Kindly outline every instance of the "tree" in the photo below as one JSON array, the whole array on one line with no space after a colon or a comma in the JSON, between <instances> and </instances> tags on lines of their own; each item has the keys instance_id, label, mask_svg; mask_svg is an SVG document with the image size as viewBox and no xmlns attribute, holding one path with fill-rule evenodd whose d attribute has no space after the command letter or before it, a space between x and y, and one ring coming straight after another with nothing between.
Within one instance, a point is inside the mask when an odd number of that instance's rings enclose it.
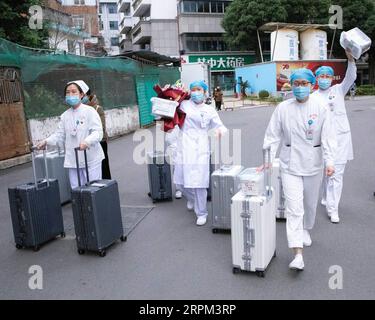
<instances>
[{"instance_id":1,"label":"tree","mask_svg":"<svg viewBox=\"0 0 375 320\"><path fill-rule=\"evenodd\" d=\"M295 23L328 24L329 16L329 8L331 4L332 0L281 0L281 4L285 9L287 13L287 22Z\"/></svg>"},{"instance_id":2,"label":"tree","mask_svg":"<svg viewBox=\"0 0 375 320\"><path fill-rule=\"evenodd\" d=\"M375 84L375 45L374 41L375 37L375 4L374 0L334 0L335 4L341 6L343 10L343 30L346 31L356 27L360 28L363 31L373 40L372 47L368 53L369 73L370 71L369 80L370 84ZM335 41L335 52L341 57L345 57L345 54L343 50L340 46L339 41Z\"/></svg>"},{"instance_id":3,"label":"tree","mask_svg":"<svg viewBox=\"0 0 375 320\"><path fill-rule=\"evenodd\" d=\"M235 47L241 50L256 50L257 54L257 60L260 61L260 52L257 43L257 29L265 23L275 21L282 22L287 20L287 12L281 0L274 0L271 5L269 0L259 0L255 1L243 0L234 0L227 9L226 13L223 20L222 25L226 32L224 37L227 44L231 48Z\"/></svg>"},{"instance_id":4,"label":"tree","mask_svg":"<svg viewBox=\"0 0 375 320\"><path fill-rule=\"evenodd\" d=\"M34 5L41 5L43 0L20 0L16 1L12 0L1 0L0 5L0 37L2 37L13 42L26 46L32 47L45 48L49 45L47 44L48 34L48 30L45 28L39 30L29 28L29 18L30 20L29 8Z\"/></svg>"}]
</instances>

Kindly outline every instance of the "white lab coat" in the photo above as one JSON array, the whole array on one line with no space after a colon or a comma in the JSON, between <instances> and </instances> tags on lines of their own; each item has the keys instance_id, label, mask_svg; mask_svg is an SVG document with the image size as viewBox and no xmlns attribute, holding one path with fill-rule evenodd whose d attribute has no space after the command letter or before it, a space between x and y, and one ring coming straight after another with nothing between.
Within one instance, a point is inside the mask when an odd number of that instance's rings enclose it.
<instances>
[{"instance_id":1,"label":"white lab coat","mask_svg":"<svg viewBox=\"0 0 375 320\"><path fill-rule=\"evenodd\" d=\"M177 152L177 148L180 135L180 130L178 125L176 125L173 129L166 133L165 137L166 147L166 152L170 157L172 161L172 165L176 163Z\"/></svg>"},{"instance_id":2,"label":"white lab coat","mask_svg":"<svg viewBox=\"0 0 375 320\"><path fill-rule=\"evenodd\" d=\"M326 90L318 90L314 92L312 96L317 98L322 103L326 105L332 112L332 120L333 120L337 137L337 151L335 155L335 164L344 164L348 161L353 160L353 150L350 126L346 111L344 98L356 79L357 75L357 70L355 62L349 61L345 77L341 83L333 86Z\"/></svg>"},{"instance_id":3,"label":"white lab coat","mask_svg":"<svg viewBox=\"0 0 375 320\"><path fill-rule=\"evenodd\" d=\"M62 114L56 132L46 139L48 145L56 145L60 143L65 143L65 155L64 168L76 168L76 162L74 148L79 147L80 142L85 142L89 145L89 149L87 151L88 164L89 168L98 166L104 158L104 153L100 144L103 137L103 130L101 121L99 115L93 107L82 104L76 109L70 108ZM84 159L83 152L79 152L79 164L80 168L84 168Z\"/></svg>"},{"instance_id":4,"label":"white lab coat","mask_svg":"<svg viewBox=\"0 0 375 320\"><path fill-rule=\"evenodd\" d=\"M320 173L324 166L334 166L334 155L336 147L336 142L334 129L332 124L330 112L324 105L315 98L310 96L306 103L300 103L294 98L284 101L277 106L272 116L265 135L263 149L271 147L271 157L273 162L275 155L280 143L281 143L280 156L280 166L281 170L288 174L300 176L312 176ZM307 135L307 129L312 129L312 135ZM307 125L309 120L314 121L311 126Z\"/></svg>"},{"instance_id":5,"label":"white lab coat","mask_svg":"<svg viewBox=\"0 0 375 320\"><path fill-rule=\"evenodd\" d=\"M209 169L210 153L208 132L212 129L218 129L224 134L227 130L220 119L218 114L214 108L205 104L198 105L189 100L181 103L181 110L185 112L186 116L183 127L180 130L180 135L177 150L176 164L174 174L174 184L181 185L185 188L209 188Z\"/></svg>"}]
</instances>

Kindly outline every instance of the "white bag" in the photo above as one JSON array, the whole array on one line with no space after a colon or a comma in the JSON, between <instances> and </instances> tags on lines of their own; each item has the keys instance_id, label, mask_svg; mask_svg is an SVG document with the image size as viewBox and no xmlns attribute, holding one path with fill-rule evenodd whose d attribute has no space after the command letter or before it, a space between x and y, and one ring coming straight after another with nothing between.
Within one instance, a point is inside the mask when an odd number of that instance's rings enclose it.
<instances>
[{"instance_id":1,"label":"white bag","mask_svg":"<svg viewBox=\"0 0 375 320\"><path fill-rule=\"evenodd\" d=\"M239 176L241 189L245 196L255 196L262 195L264 188L264 176L263 172L257 172L257 168L247 168L241 172Z\"/></svg>"},{"instance_id":2,"label":"white bag","mask_svg":"<svg viewBox=\"0 0 375 320\"><path fill-rule=\"evenodd\" d=\"M176 109L179 104L178 102L170 100L153 97L152 99L151 97L152 107L152 114L155 116L161 117L174 118L175 113Z\"/></svg>"},{"instance_id":3,"label":"white bag","mask_svg":"<svg viewBox=\"0 0 375 320\"><path fill-rule=\"evenodd\" d=\"M346 32L342 32L341 34L340 41L341 46L346 50L347 50L352 54L355 59L359 59L363 53L364 53L370 49L372 43L370 38L363 32L358 28L357 27L355 28L350 30Z\"/></svg>"}]
</instances>

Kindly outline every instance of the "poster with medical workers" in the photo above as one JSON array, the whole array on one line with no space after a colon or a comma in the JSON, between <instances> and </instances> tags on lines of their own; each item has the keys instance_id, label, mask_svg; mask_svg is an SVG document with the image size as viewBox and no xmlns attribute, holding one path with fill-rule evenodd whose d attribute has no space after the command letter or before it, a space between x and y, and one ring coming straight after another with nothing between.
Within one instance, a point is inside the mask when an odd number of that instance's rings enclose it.
<instances>
[{"instance_id":1,"label":"poster with medical workers","mask_svg":"<svg viewBox=\"0 0 375 320\"><path fill-rule=\"evenodd\" d=\"M346 69L346 60L323 60L321 61L301 61L295 62L293 61L277 62L276 66L277 84L277 91L291 91L290 77L293 71L300 68L306 68L311 70L315 75L315 71L322 65L333 67L335 74L332 84L333 85L340 83L343 79L345 75ZM317 85L316 83L314 90L318 89Z\"/></svg>"}]
</instances>

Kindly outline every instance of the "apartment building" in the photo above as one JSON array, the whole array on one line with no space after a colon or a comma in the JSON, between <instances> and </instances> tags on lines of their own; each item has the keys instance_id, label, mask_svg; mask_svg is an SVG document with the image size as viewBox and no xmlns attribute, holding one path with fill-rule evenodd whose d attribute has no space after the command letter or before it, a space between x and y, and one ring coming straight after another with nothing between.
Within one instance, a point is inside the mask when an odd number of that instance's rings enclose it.
<instances>
[{"instance_id":1,"label":"apartment building","mask_svg":"<svg viewBox=\"0 0 375 320\"><path fill-rule=\"evenodd\" d=\"M118 0L99 0L98 14L99 24L99 31L103 40L104 48L109 55L115 55L119 54L119 35L120 37L119 28L119 22L120 16L118 10Z\"/></svg>"},{"instance_id":2,"label":"apartment building","mask_svg":"<svg viewBox=\"0 0 375 320\"><path fill-rule=\"evenodd\" d=\"M77 51L82 55L100 55L104 54L101 46L103 45L99 41L100 37L98 15L98 0L59 0L59 1L63 7L65 12L71 16L73 27L77 31L84 32L85 36L83 43L80 42L75 44L80 48Z\"/></svg>"},{"instance_id":3,"label":"apartment building","mask_svg":"<svg viewBox=\"0 0 375 320\"><path fill-rule=\"evenodd\" d=\"M67 12L62 4L62 0L44 0L42 4L43 10L43 17L47 24L49 35L48 43L50 49L58 51L63 51L79 55L85 55L85 50L84 41L92 36L74 25L72 15Z\"/></svg>"},{"instance_id":4,"label":"apartment building","mask_svg":"<svg viewBox=\"0 0 375 320\"><path fill-rule=\"evenodd\" d=\"M178 35L177 14L177 7L176 0L119 0L118 5L120 16L120 51L137 50L142 50L142 49L154 51L160 54L177 57L179 54Z\"/></svg>"}]
</instances>

